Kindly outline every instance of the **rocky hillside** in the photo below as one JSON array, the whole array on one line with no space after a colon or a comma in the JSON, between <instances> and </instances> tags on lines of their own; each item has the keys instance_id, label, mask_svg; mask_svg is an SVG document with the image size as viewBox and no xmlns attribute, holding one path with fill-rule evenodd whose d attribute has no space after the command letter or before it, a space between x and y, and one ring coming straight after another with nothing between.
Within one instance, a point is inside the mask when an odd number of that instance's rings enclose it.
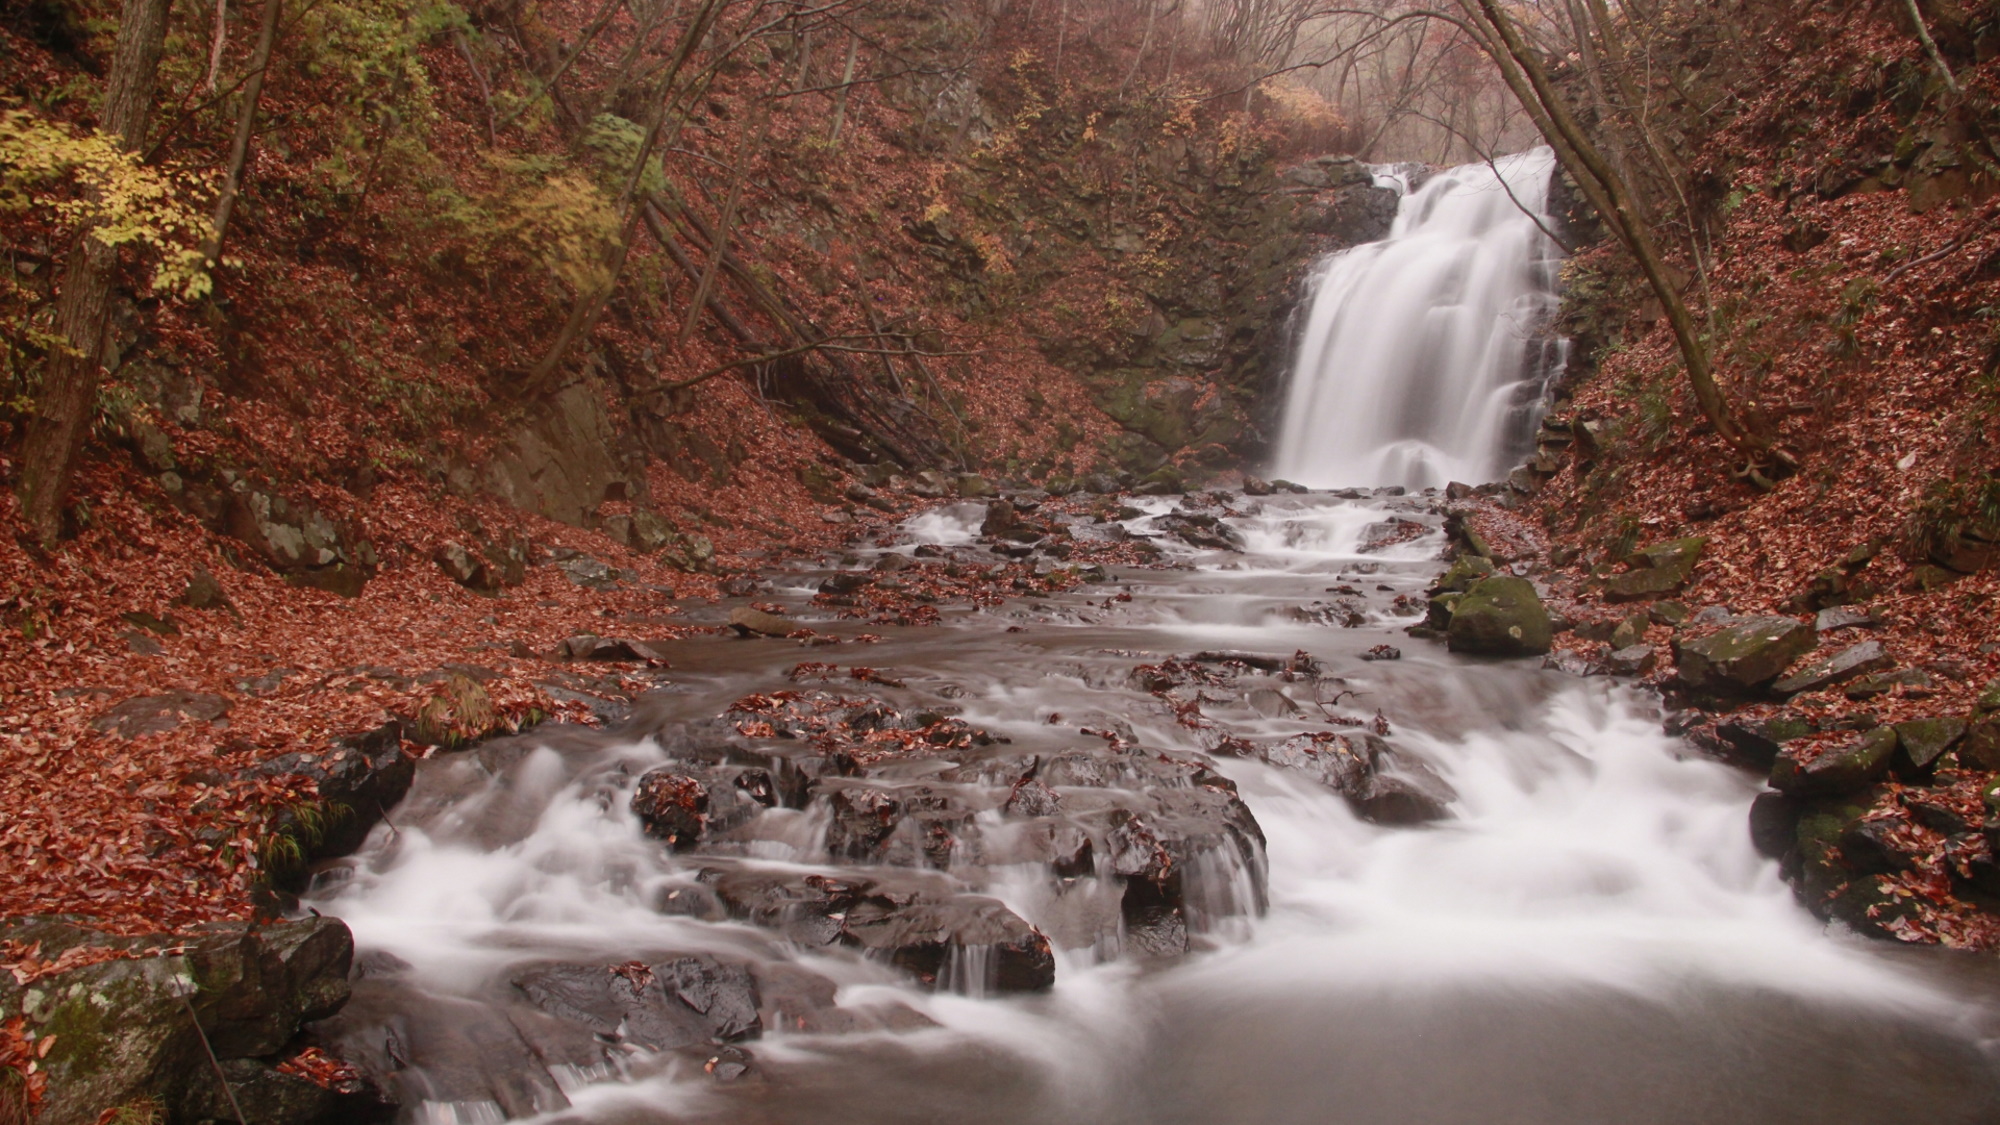
<instances>
[{"instance_id":1,"label":"rocky hillside","mask_svg":"<svg viewBox=\"0 0 2000 1125\"><path fill-rule=\"evenodd\" d=\"M1497 498L1540 525L1516 552L1543 558L1576 623L1556 661L1587 670L1643 661L1680 711L1670 722L1698 744L1771 775L1753 828L1814 909L1901 939L1990 947L2000 936L1994 851L2000 660L2000 460L1999 346L2000 256L1996 19L1990 4L1923 4L1940 59L1932 59L1900 5L1748 6L1768 46L1735 70L1675 57L1695 99L1718 106L1686 156L1715 249L1706 277L1683 271L1729 398L1743 421L1797 461L1793 472L1747 462L1706 423L1689 392L1669 326L1626 256L1607 242L1578 255L1567 268L1567 313L1579 357L1540 434L1540 451Z\"/></svg>"}]
</instances>

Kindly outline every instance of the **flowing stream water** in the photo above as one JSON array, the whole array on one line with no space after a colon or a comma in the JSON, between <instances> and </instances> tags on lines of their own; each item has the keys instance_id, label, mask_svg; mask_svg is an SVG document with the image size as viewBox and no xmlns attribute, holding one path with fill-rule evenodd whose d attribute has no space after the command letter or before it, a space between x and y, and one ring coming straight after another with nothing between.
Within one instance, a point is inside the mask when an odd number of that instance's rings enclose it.
<instances>
[{"instance_id":1,"label":"flowing stream water","mask_svg":"<svg viewBox=\"0 0 2000 1125\"><path fill-rule=\"evenodd\" d=\"M978 503L946 506L910 521L894 544L773 573L776 600L816 630L880 641L806 649L786 640L695 637L671 646L672 678L616 730L538 732L423 763L414 791L357 857L321 874L310 904L351 924L360 950L355 999L325 1034L392 1080L412 1122L1088 1123L1095 1125L1318 1123L1938 1123L1999 1121L1994 977L1981 962L1828 932L1749 844L1745 815L1757 782L1663 735L1654 699L1615 682L1454 655L1400 633L1437 569L1442 536L1430 496L1383 490L1149 499L1111 523L1065 515L1077 539L1157 535L1174 568L1114 571L1109 581L984 609L949 606L930 628L859 625L809 602L830 567L860 570L889 552L991 560ZM902 712L951 716L1000 739L947 760L893 760L864 779L900 795L981 792L945 854L858 866L835 855L835 795L864 780L827 773L796 799L769 803L691 853L646 837L629 805L635 777L698 754L698 731L743 696L789 686L785 670L804 660L874 667L886 681L849 686ZM1452 404L1478 397L1490 432L1478 441L1363 417L1387 402L1318 355L1344 312L1317 308L1305 348L1329 385L1294 389L1292 421L1313 434L1284 470L1325 484L1493 476L1521 351L1512 332L1456 320L1433 341ZM933 901L1024 918L1052 942L1053 988L1008 991L1000 944L953 943L930 988L895 963L793 925L849 926L845 911L754 919L715 907L733 880L794 890L860 875L884 879L886 902ZM723 989L679 994L737 1042L648 1051L642 1011L608 1021L534 991L547 965L611 966L650 979L691 957L755 975L757 1036ZM1220 754L1222 734L1264 746L1381 717L1394 750L1449 788L1448 817L1420 825L1373 823L1316 778L1255 754ZM1177 856L1185 902L1163 930L1135 911L1114 824L1162 793L1214 811L1232 785L1257 826ZM1510 203L1495 190L1448 225L1479 247L1410 287L1416 323L1446 273L1512 294L1479 306L1511 319L1549 266L1530 233L1495 234ZM1194 689L1203 717L1191 723L1133 671L1181 654L1227 652L1313 656L1311 669L1236 663ZM1463 168L1422 187L1372 261L1413 253L1482 180ZM997 804L1026 761L1061 801L1060 812L1024 818ZM1347 392L1365 402L1339 430L1379 444L1337 457L1317 411ZM1161 532L1195 509L1234 535L1232 549L1197 549ZM1095 834L1095 858L1039 859L1028 832ZM1545 156L1501 165L1522 199L1539 201ZM690 622L720 622L732 605L693 604ZM1134 771L1091 781L1090 764Z\"/></svg>"}]
</instances>

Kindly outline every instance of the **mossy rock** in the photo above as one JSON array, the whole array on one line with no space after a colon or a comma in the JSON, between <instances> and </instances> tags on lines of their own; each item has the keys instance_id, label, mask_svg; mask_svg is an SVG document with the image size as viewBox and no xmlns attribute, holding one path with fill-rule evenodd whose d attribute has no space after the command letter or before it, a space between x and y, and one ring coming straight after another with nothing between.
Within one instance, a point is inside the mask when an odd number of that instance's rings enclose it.
<instances>
[{"instance_id":1,"label":"mossy rock","mask_svg":"<svg viewBox=\"0 0 2000 1125\"><path fill-rule=\"evenodd\" d=\"M1476 581L1493 576L1497 572L1494 564L1487 558L1476 555L1460 556L1432 587L1433 592L1466 592Z\"/></svg>"},{"instance_id":2,"label":"mossy rock","mask_svg":"<svg viewBox=\"0 0 2000 1125\"><path fill-rule=\"evenodd\" d=\"M1770 683L1817 643L1813 625L1788 617L1762 616L1743 620L1701 637L1675 640L1673 647L1681 682L1698 695L1726 696L1749 694Z\"/></svg>"},{"instance_id":3,"label":"mossy rock","mask_svg":"<svg viewBox=\"0 0 2000 1125\"><path fill-rule=\"evenodd\" d=\"M1610 576L1603 581L1607 600L1620 601L1652 599L1679 591L1691 578L1693 569L1707 541L1706 537L1694 536L1657 544L1635 553L1626 560L1630 568L1626 573Z\"/></svg>"},{"instance_id":4,"label":"mossy rock","mask_svg":"<svg viewBox=\"0 0 2000 1125\"><path fill-rule=\"evenodd\" d=\"M1447 635L1449 649L1455 652L1504 656L1542 655L1551 650L1553 637L1552 621L1532 583L1520 577L1494 576L1473 583L1454 606Z\"/></svg>"},{"instance_id":5,"label":"mossy rock","mask_svg":"<svg viewBox=\"0 0 2000 1125\"><path fill-rule=\"evenodd\" d=\"M1827 748L1805 762L1789 747L1778 755L1770 776L1770 786L1783 792L1804 796L1830 796L1861 790L1884 776L1890 768L1899 745L1898 735L1892 727L1879 727L1844 745Z\"/></svg>"}]
</instances>

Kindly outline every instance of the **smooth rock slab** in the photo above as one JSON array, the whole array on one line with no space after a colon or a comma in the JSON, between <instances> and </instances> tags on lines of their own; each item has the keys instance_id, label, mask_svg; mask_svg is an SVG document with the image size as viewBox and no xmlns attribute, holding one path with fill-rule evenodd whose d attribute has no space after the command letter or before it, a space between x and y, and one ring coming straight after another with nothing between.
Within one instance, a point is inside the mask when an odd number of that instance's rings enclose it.
<instances>
[{"instance_id":1,"label":"smooth rock slab","mask_svg":"<svg viewBox=\"0 0 2000 1125\"><path fill-rule=\"evenodd\" d=\"M1740 619L1704 636L1688 639L1676 639L1673 646L1681 682L1697 693L1717 695L1740 695L1750 693L1775 680L1786 668L1816 645L1814 626L1785 616L1761 616Z\"/></svg>"},{"instance_id":2,"label":"smooth rock slab","mask_svg":"<svg viewBox=\"0 0 2000 1125\"><path fill-rule=\"evenodd\" d=\"M1687 583L1707 541L1706 537L1695 536L1661 543L1637 552L1628 559L1629 571L1604 579L1604 589L1608 601L1625 601L1652 599L1679 591Z\"/></svg>"},{"instance_id":3,"label":"smooth rock slab","mask_svg":"<svg viewBox=\"0 0 2000 1125\"><path fill-rule=\"evenodd\" d=\"M1800 796L1823 796L1844 794L1862 789L1887 773L1898 749L1899 739L1894 729L1883 727L1866 733L1852 742L1823 749L1808 760L1802 761L1799 749L1788 747L1779 754L1770 777L1770 785L1779 791Z\"/></svg>"},{"instance_id":4,"label":"smooth rock slab","mask_svg":"<svg viewBox=\"0 0 2000 1125\"><path fill-rule=\"evenodd\" d=\"M1969 726L1964 720L1946 717L1942 718L1923 718L1899 723L1894 726L1905 760L1918 770L1927 769L1966 734Z\"/></svg>"},{"instance_id":5,"label":"smooth rock slab","mask_svg":"<svg viewBox=\"0 0 2000 1125\"><path fill-rule=\"evenodd\" d=\"M1772 685L1772 691L1786 695L1818 690L1838 685L1867 674L1888 669L1894 661L1879 641L1869 640L1851 646L1831 656L1809 662Z\"/></svg>"}]
</instances>

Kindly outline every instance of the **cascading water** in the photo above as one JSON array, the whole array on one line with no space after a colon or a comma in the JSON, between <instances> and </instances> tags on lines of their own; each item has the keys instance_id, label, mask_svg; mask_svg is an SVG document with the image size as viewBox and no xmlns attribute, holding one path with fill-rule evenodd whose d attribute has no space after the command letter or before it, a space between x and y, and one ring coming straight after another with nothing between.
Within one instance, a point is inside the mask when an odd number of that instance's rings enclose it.
<instances>
[{"instance_id":1,"label":"cascading water","mask_svg":"<svg viewBox=\"0 0 2000 1125\"><path fill-rule=\"evenodd\" d=\"M2000 1122L1996 969L1827 935L1752 846L1744 825L1755 782L1662 734L1655 700L1621 685L1416 646L1401 635L1437 570L1440 517L1424 496L1360 493L1131 499L1114 522L1088 504L1056 516L1068 545L1149 537L1178 565L999 607L948 606L930 629L862 624L810 603L819 574L774 572L769 594L820 633L868 643L802 650L785 641L691 637L666 648L677 670L622 731L533 733L425 763L409 796L358 857L323 873L311 901L350 922L360 949L352 1003L315 1032L402 1097L405 1122L780 1125L1324 1125L1851 1125ZM1515 205L1540 208L1551 161L1543 151L1442 175L1406 198L1392 238L1328 262L1294 383L1280 472L1334 486L1478 479L1499 473L1540 386L1529 340L1549 310L1553 247ZM922 558L963 574L1022 544L980 541L987 507L965 502L918 515L863 584L900 582ZM1436 801L1424 826L1376 823L1328 771L1371 719L1398 776ZM880 734L967 724L943 743L868 742L847 752L778 716L787 688L817 675ZM646 837L632 799L653 769L707 778L698 847ZM725 608L688 601L687 624L720 623Z\"/></svg>"},{"instance_id":2,"label":"cascading water","mask_svg":"<svg viewBox=\"0 0 2000 1125\"><path fill-rule=\"evenodd\" d=\"M1118 923L1117 856L1105 850L1058 880L1045 863L1021 862L1019 835L1048 823L987 808L959 826L946 869L840 866L823 796L764 809L703 855L645 838L628 806L634 777L665 762L708 760L681 731L750 691L771 691L807 652L787 642L689 638L672 653L677 683L650 700L630 733L550 732L426 762L415 789L362 855L324 879L313 904L350 922L362 951L356 997L329 1033L345 1055L391 1073L411 1122L461 1125L527 1117L565 1125L868 1125L1073 1123L1077 1125L1564 1125L1978 1123L1999 1120L1989 980L1826 935L1747 840L1751 781L1663 736L1652 700L1623 686L1411 645L1397 611L1435 575L1439 520L1419 495L1344 500L1321 494L1271 497L1218 513L1244 550L1202 553L1161 538L1183 566L909 629L842 623L806 604L806 574L777 582L781 599L822 631L877 630L879 643L810 650L818 660L863 660L907 683L838 688L949 712L1001 739L981 755L1004 786L1022 766L1106 745L1097 729L1121 726L1137 747L1096 761L1150 761L1212 749L1217 728L1262 744L1384 714L1396 747L1427 762L1456 792L1448 819L1426 827L1375 826L1313 778L1242 756L1213 759L1260 823L1268 862L1247 865L1213 850L1186 864L1188 955L1150 962ZM1000 954L988 945L952 946L930 990L878 955L809 939L795 915L721 918L714 896L746 876L772 887L862 877L966 884L1047 932L1056 949L1054 990L1029 996L992 989ZM747 970L761 987L761 1036L732 1047L647 1048L649 1029L565 1006L549 983L690 962ZM1249 674L1199 689L1203 727L1189 725L1133 679L1134 665L1203 650L1315 655L1318 677ZM935 797L980 771L918 757L872 772L865 784ZM963 505L911 522L900 552L972 540L984 509ZM1076 537L1155 533L1180 502L1139 497L1139 514L1110 526L1071 516ZM1134 794L1077 785L1048 772L1066 814ZM1361 546L1386 519L1425 524L1425 534L1381 550ZM1313 611L1339 589L1360 623L1330 628ZM714 1012L725 994L673 985ZM1365 655L1385 640L1406 647L1394 662Z\"/></svg>"},{"instance_id":3,"label":"cascading water","mask_svg":"<svg viewBox=\"0 0 2000 1125\"><path fill-rule=\"evenodd\" d=\"M1330 255L1317 271L1310 310L1291 373L1274 475L1317 486L1400 485L1419 487L1497 479L1526 449L1547 378L1562 365L1562 343L1545 335L1554 308L1560 249L1537 222L1547 199L1554 154L1546 148L1441 172L1403 198L1389 238Z\"/></svg>"}]
</instances>

